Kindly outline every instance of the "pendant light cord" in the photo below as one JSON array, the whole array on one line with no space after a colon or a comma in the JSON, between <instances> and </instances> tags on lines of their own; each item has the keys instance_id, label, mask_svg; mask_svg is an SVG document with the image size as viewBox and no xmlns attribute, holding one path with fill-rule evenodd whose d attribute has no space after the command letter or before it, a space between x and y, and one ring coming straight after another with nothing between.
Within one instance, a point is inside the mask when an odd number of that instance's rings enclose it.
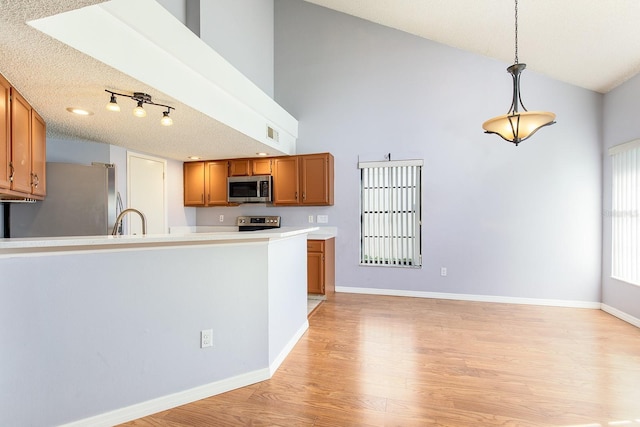
<instances>
[{"instance_id":1,"label":"pendant light cord","mask_svg":"<svg viewBox=\"0 0 640 427\"><path fill-rule=\"evenodd\" d=\"M518 0L515 0L515 59L514 63L517 64L519 63L518 58Z\"/></svg>"}]
</instances>

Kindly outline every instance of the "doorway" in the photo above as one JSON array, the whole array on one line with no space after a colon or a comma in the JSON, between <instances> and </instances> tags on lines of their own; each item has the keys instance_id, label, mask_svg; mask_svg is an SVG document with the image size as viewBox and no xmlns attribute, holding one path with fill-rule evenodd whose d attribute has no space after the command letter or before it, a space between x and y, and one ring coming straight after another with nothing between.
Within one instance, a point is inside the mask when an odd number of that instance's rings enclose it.
<instances>
[{"instance_id":1,"label":"doorway","mask_svg":"<svg viewBox=\"0 0 640 427\"><path fill-rule=\"evenodd\" d=\"M162 234L167 233L167 227L166 180L165 182L167 164L166 160L136 153L127 152L127 207L140 210L146 216L147 234ZM127 223L126 234L142 234L142 222L136 214L129 214L126 219Z\"/></svg>"}]
</instances>

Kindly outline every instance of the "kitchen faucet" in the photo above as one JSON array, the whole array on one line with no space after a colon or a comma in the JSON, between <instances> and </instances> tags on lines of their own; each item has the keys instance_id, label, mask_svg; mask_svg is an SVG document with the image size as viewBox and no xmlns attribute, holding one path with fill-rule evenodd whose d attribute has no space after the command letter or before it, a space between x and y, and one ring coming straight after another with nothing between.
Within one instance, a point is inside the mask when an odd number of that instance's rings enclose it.
<instances>
[{"instance_id":1,"label":"kitchen faucet","mask_svg":"<svg viewBox=\"0 0 640 427\"><path fill-rule=\"evenodd\" d=\"M146 233L146 218L144 214L140 211L133 208L129 208L122 211L118 216L116 220L111 234L115 237L118 233L118 229L121 222L126 213L132 212L136 213L140 216L142 223L142 234L145 235Z\"/></svg>"}]
</instances>

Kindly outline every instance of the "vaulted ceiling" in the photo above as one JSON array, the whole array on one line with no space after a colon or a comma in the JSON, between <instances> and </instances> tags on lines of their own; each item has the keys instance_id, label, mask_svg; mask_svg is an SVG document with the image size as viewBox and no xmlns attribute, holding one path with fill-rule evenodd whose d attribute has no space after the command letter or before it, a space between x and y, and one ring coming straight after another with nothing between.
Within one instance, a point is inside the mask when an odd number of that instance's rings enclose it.
<instances>
[{"instance_id":1,"label":"vaulted ceiling","mask_svg":"<svg viewBox=\"0 0 640 427\"><path fill-rule=\"evenodd\" d=\"M70 0L48 1L32 0L4 1L0 2L0 71L46 119L49 136L103 142L180 160L194 154L209 158L251 156L260 151L280 152L216 121L196 108L153 87L49 37L27 24L28 21L99 3L103 0ZM640 71L640 1L634 0L519 0L519 60L533 70L559 80L605 94ZM514 0L303 0L457 48L500 60L509 66L514 60ZM107 99L104 88L127 88L152 94L155 102L176 106L172 116L177 125L169 128L158 126L158 120L148 119L144 126L129 114L116 117L101 113L81 119L66 112L66 107L79 106L102 112Z\"/></svg>"}]
</instances>

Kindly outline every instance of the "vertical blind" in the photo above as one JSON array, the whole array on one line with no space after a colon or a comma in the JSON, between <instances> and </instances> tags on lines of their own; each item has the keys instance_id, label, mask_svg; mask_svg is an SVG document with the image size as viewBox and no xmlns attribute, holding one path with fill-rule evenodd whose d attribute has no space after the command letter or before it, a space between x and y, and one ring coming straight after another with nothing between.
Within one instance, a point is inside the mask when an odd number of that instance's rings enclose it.
<instances>
[{"instance_id":1,"label":"vertical blind","mask_svg":"<svg viewBox=\"0 0 640 427\"><path fill-rule=\"evenodd\" d=\"M612 269L611 276L617 279L640 285L640 276L638 268L640 261L640 199L639 195L640 189L640 139L614 147L608 151L612 158L612 208L611 212L612 230Z\"/></svg>"},{"instance_id":2,"label":"vertical blind","mask_svg":"<svg viewBox=\"0 0 640 427\"><path fill-rule=\"evenodd\" d=\"M421 178L422 160L407 160L402 161L368 162L358 164L361 171L361 228L360 265L369 265L407 267L421 267Z\"/></svg>"}]
</instances>

